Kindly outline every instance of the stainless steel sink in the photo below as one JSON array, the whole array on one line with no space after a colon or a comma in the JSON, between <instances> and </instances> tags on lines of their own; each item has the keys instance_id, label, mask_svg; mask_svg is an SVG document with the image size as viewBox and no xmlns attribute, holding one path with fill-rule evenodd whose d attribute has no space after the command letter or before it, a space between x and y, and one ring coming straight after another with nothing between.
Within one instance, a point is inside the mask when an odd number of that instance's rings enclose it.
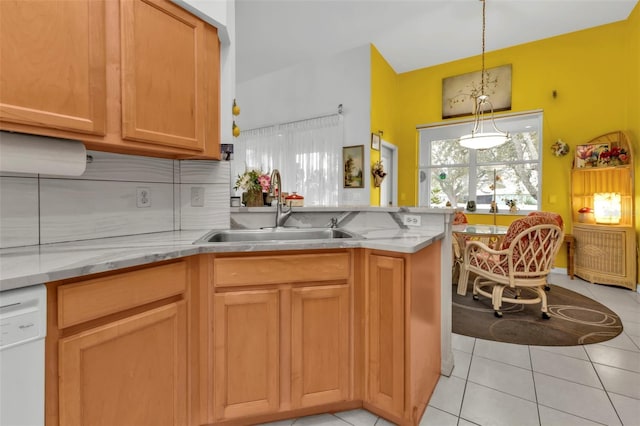
<instances>
[{"instance_id":1,"label":"stainless steel sink","mask_svg":"<svg viewBox=\"0 0 640 426\"><path fill-rule=\"evenodd\" d=\"M194 242L194 244L225 242L246 242L272 241L319 240L345 238L358 238L357 235L340 228L264 228L262 229L247 229L213 230Z\"/></svg>"}]
</instances>

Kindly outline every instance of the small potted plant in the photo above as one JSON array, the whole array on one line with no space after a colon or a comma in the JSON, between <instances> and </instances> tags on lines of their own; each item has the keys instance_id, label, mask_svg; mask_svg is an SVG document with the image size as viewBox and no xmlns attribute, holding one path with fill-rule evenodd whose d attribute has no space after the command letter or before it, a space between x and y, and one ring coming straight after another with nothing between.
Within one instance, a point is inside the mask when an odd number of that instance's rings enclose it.
<instances>
[{"instance_id":1,"label":"small potted plant","mask_svg":"<svg viewBox=\"0 0 640 426\"><path fill-rule=\"evenodd\" d=\"M506 204L509 208L510 213L517 213L518 209L516 204L516 200L514 199L506 199L505 202Z\"/></svg>"},{"instance_id":2,"label":"small potted plant","mask_svg":"<svg viewBox=\"0 0 640 426\"><path fill-rule=\"evenodd\" d=\"M270 176L257 169L250 169L239 175L238 175L233 189L238 190L240 189L245 191L242 195L242 202L248 207L263 206L265 203L263 193L267 193L269 191L270 183Z\"/></svg>"}]
</instances>

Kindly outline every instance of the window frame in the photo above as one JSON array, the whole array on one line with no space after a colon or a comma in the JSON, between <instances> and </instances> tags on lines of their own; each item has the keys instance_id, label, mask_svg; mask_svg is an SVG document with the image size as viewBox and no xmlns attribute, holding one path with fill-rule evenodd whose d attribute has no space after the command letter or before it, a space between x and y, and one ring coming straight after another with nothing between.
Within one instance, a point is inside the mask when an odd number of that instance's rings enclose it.
<instances>
[{"instance_id":1,"label":"window frame","mask_svg":"<svg viewBox=\"0 0 640 426\"><path fill-rule=\"evenodd\" d=\"M425 207L440 207L431 205L431 173L439 168L462 167L468 167L468 189L476 188L473 194L469 194L468 199L457 199L457 207L462 207L470 200L476 202L479 196L477 174L476 170L500 164L530 164L538 170L538 177L536 199L538 203L535 205L517 206L526 212L541 209L542 199L542 181L543 116L542 110L532 111L496 116L495 121L498 128L511 134L529 131L536 131L538 135L537 140L537 160L519 160L479 163L477 150L468 150L468 163L458 163L431 165L431 141L454 140L461 135L467 133L473 121L470 119L441 122L416 127L419 133L418 144L418 168L417 173L418 205ZM476 213L489 213L489 207L476 210ZM426 191L423 186L427 184ZM506 210L498 208L502 211Z\"/></svg>"}]
</instances>

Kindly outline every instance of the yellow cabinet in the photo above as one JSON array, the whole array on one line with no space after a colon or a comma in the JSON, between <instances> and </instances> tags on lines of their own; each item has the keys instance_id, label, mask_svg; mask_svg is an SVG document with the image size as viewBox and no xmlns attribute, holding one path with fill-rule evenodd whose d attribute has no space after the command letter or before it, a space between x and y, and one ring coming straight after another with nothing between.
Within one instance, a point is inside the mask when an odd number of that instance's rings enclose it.
<instances>
[{"instance_id":1,"label":"yellow cabinet","mask_svg":"<svg viewBox=\"0 0 640 426\"><path fill-rule=\"evenodd\" d=\"M636 270L637 266L634 194L634 182L632 143L627 133L618 131L605 134L590 141L585 145L592 151L613 152L612 148L624 150L625 154L614 160L609 157L595 154L591 156L599 161L583 161L577 159L571 174L571 201L573 225L573 235L575 243L575 257L574 274L593 283L623 286L634 290L636 286ZM588 214L578 212L585 207L595 210L594 193L614 193L620 196L620 205L616 209L619 213L619 220L614 223L597 223L597 212ZM589 152L584 148L580 148L579 157L581 152Z\"/></svg>"},{"instance_id":2,"label":"yellow cabinet","mask_svg":"<svg viewBox=\"0 0 640 426\"><path fill-rule=\"evenodd\" d=\"M199 380L194 356L198 351L198 341L190 336L190 327L198 328L188 317L198 318L195 309L189 306L192 285L191 260L182 259L148 267L98 275L93 277L48 283L48 324L46 342L46 426L63 425L134 425L138 426L185 425L197 417L197 403Z\"/></svg>"},{"instance_id":3,"label":"yellow cabinet","mask_svg":"<svg viewBox=\"0 0 640 426\"><path fill-rule=\"evenodd\" d=\"M21 1L7 0L0 3L0 129L80 140L90 149L123 153L179 158L219 158L219 43L216 29L167 0L81 0Z\"/></svg>"}]
</instances>

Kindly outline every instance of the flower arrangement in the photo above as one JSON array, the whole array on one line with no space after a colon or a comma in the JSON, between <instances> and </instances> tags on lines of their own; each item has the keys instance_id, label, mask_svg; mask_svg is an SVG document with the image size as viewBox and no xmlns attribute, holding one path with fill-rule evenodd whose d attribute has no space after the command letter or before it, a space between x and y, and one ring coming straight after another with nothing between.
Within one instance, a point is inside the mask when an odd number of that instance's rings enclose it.
<instances>
[{"instance_id":1,"label":"flower arrangement","mask_svg":"<svg viewBox=\"0 0 640 426\"><path fill-rule=\"evenodd\" d=\"M560 139L558 139L551 147L551 149L553 153L556 157L560 157L566 155L569 151L569 145Z\"/></svg>"},{"instance_id":2,"label":"flower arrangement","mask_svg":"<svg viewBox=\"0 0 640 426\"><path fill-rule=\"evenodd\" d=\"M611 148L601 152L599 156L600 162L604 165L614 166L618 165L627 164L628 160L628 156L626 150L618 146L613 146Z\"/></svg>"},{"instance_id":3,"label":"flower arrangement","mask_svg":"<svg viewBox=\"0 0 640 426\"><path fill-rule=\"evenodd\" d=\"M268 192L270 188L270 176L257 169L251 169L237 176L234 188L232 189L236 190L241 189L247 191L255 191Z\"/></svg>"},{"instance_id":4,"label":"flower arrangement","mask_svg":"<svg viewBox=\"0 0 640 426\"><path fill-rule=\"evenodd\" d=\"M387 174L384 170L383 163L382 165L382 160L377 160L372 167L372 172L374 179L374 186L379 188L384 178Z\"/></svg>"},{"instance_id":5,"label":"flower arrangement","mask_svg":"<svg viewBox=\"0 0 640 426\"><path fill-rule=\"evenodd\" d=\"M576 168L589 167L597 167L600 158L600 154L604 152L609 150L608 144L587 144L585 145L578 145L576 148Z\"/></svg>"}]
</instances>

